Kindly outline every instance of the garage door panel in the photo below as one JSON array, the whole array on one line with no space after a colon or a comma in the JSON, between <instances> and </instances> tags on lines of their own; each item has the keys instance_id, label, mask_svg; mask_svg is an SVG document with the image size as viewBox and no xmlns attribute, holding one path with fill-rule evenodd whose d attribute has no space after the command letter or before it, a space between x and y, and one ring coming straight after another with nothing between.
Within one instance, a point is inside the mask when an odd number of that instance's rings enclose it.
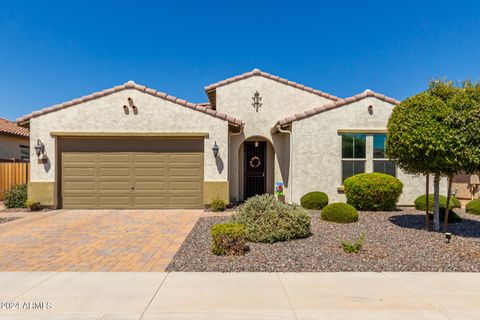
<instances>
[{"instance_id":1,"label":"garage door panel","mask_svg":"<svg viewBox=\"0 0 480 320\"><path fill-rule=\"evenodd\" d=\"M150 208L167 208L168 206L168 199L167 197L157 196L136 196L134 201L134 205L137 207Z\"/></svg>"},{"instance_id":2,"label":"garage door panel","mask_svg":"<svg viewBox=\"0 0 480 320\"><path fill-rule=\"evenodd\" d=\"M162 164L166 163L167 157L167 155L163 154L134 154L134 163L137 164L145 164L143 163L152 164L157 164L162 163Z\"/></svg>"},{"instance_id":3,"label":"garage door panel","mask_svg":"<svg viewBox=\"0 0 480 320\"><path fill-rule=\"evenodd\" d=\"M151 191L166 192L167 190L167 184L166 182L158 181L136 181L135 184L135 191L139 192L140 191Z\"/></svg>"},{"instance_id":4,"label":"garage door panel","mask_svg":"<svg viewBox=\"0 0 480 320\"><path fill-rule=\"evenodd\" d=\"M91 208L95 207L95 196L80 196L70 195L72 196L65 197L63 205L68 207L71 206L78 206L84 208Z\"/></svg>"},{"instance_id":5,"label":"garage door panel","mask_svg":"<svg viewBox=\"0 0 480 320\"><path fill-rule=\"evenodd\" d=\"M99 173L100 177L122 177L129 178L130 176L130 167L112 168L107 167L103 167L99 169Z\"/></svg>"},{"instance_id":6,"label":"garage door panel","mask_svg":"<svg viewBox=\"0 0 480 320\"><path fill-rule=\"evenodd\" d=\"M71 153L62 153L62 184L63 206L67 208L198 208L203 206L203 153L182 152L174 153L146 152L95 152L89 153L73 152Z\"/></svg>"},{"instance_id":7,"label":"garage door panel","mask_svg":"<svg viewBox=\"0 0 480 320\"><path fill-rule=\"evenodd\" d=\"M181 182L173 181L175 182L170 182L170 191L173 192L200 192L201 190L200 182L190 182L192 181Z\"/></svg>"},{"instance_id":8,"label":"garage door panel","mask_svg":"<svg viewBox=\"0 0 480 320\"><path fill-rule=\"evenodd\" d=\"M109 163L107 164L118 163L129 164L131 156L127 153L99 153L99 160L101 165Z\"/></svg>"},{"instance_id":9,"label":"garage door panel","mask_svg":"<svg viewBox=\"0 0 480 320\"><path fill-rule=\"evenodd\" d=\"M115 191L124 190L129 192L131 187L131 183L128 181L102 181L100 182L99 183L99 190L100 192L105 191Z\"/></svg>"},{"instance_id":10,"label":"garage door panel","mask_svg":"<svg viewBox=\"0 0 480 320\"><path fill-rule=\"evenodd\" d=\"M135 167L134 172L135 177L147 176L164 177L166 172L165 168L136 168Z\"/></svg>"},{"instance_id":11,"label":"garage door panel","mask_svg":"<svg viewBox=\"0 0 480 320\"><path fill-rule=\"evenodd\" d=\"M189 196L170 196L170 207L177 208L185 208L198 207L200 204L200 198L197 196L193 196L187 197Z\"/></svg>"},{"instance_id":12,"label":"garage door panel","mask_svg":"<svg viewBox=\"0 0 480 320\"><path fill-rule=\"evenodd\" d=\"M91 167L90 168L76 167L65 167L64 170L63 174L68 177L80 177L84 176L93 177L95 176L95 168Z\"/></svg>"},{"instance_id":13,"label":"garage door panel","mask_svg":"<svg viewBox=\"0 0 480 320\"><path fill-rule=\"evenodd\" d=\"M96 183L91 181L65 181L64 184L65 190L67 190L70 192L95 192L96 190Z\"/></svg>"},{"instance_id":14,"label":"garage door panel","mask_svg":"<svg viewBox=\"0 0 480 320\"><path fill-rule=\"evenodd\" d=\"M200 160L200 155L198 154L170 154L170 163L177 164L193 164L197 165Z\"/></svg>"}]
</instances>

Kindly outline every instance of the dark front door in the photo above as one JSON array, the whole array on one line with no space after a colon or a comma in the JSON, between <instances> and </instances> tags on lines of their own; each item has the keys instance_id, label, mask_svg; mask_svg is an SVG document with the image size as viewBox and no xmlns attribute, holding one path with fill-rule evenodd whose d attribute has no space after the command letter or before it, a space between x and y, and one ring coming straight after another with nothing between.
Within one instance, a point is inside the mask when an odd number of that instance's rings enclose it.
<instances>
[{"instance_id":1,"label":"dark front door","mask_svg":"<svg viewBox=\"0 0 480 320\"><path fill-rule=\"evenodd\" d=\"M245 165L244 175L245 173L244 182L244 198L246 199L253 196L264 194L266 190L266 141L260 141L256 142L248 141L244 143Z\"/></svg>"}]
</instances>

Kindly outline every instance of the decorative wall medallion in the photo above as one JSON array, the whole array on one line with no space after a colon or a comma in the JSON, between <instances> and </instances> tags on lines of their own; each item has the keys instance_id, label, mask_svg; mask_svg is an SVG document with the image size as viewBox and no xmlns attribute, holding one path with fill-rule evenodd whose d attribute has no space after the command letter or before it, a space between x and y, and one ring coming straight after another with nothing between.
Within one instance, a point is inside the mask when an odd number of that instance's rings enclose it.
<instances>
[{"instance_id":1,"label":"decorative wall medallion","mask_svg":"<svg viewBox=\"0 0 480 320\"><path fill-rule=\"evenodd\" d=\"M261 161L259 157L258 156L254 156L254 158L253 156L249 162L249 165L253 168L257 168L261 165Z\"/></svg>"},{"instance_id":2,"label":"decorative wall medallion","mask_svg":"<svg viewBox=\"0 0 480 320\"><path fill-rule=\"evenodd\" d=\"M257 113L258 111L258 110L262 105L261 100L262 102L262 99L258 91L257 90L254 94L254 96L252 98L253 102L252 105L255 109Z\"/></svg>"}]
</instances>

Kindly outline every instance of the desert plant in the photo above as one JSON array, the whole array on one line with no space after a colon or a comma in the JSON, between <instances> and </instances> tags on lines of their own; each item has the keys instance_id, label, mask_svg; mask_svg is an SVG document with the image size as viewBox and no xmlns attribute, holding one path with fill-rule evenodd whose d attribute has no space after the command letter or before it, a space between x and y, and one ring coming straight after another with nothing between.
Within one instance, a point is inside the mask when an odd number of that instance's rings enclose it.
<instances>
[{"instance_id":1,"label":"desert plant","mask_svg":"<svg viewBox=\"0 0 480 320\"><path fill-rule=\"evenodd\" d=\"M4 204L6 208L25 208L25 203L27 199L27 185L25 184L21 184L23 185L18 185L9 190L4 193Z\"/></svg>"},{"instance_id":2,"label":"desert plant","mask_svg":"<svg viewBox=\"0 0 480 320\"><path fill-rule=\"evenodd\" d=\"M339 223L352 223L358 221L358 213L356 209L352 206L348 204L344 203L333 203L328 205L322 210L321 215L321 220Z\"/></svg>"},{"instance_id":3,"label":"desert plant","mask_svg":"<svg viewBox=\"0 0 480 320\"><path fill-rule=\"evenodd\" d=\"M403 183L395 177L386 174L376 173L366 173L354 175L348 178L344 181L344 188L347 199L347 203L359 210L390 211L394 210L403 189Z\"/></svg>"},{"instance_id":4,"label":"desert plant","mask_svg":"<svg viewBox=\"0 0 480 320\"><path fill-rule=\"evenodd\" d=\"M40 203L41 202L37 202L30 200L26 200L25 203L25 207L29 209L31 211L39 211L43 208L42 207Z\"/></svg>"},{"instance_id":5,"label":"desert plant","mask_svg":"<svg viewBox=\"0 0 480 320\"><path fill-rule=\"evenodd\" d=\"M310 192L301 197L300 202L302 207L308 209L316 210L320 210L322 209L328 204L329 200L327 194L323 192L315 191L314 192Z\"/></svg>"},{"instance_id":6,"label":"desert plant","mask_svg":"<svg viewBox=\"0 0 480 320\"><path fill-rule=\"evenodd\" d=\"M224 211L226 210L227 204L222 200L217 198L217 199L212 200L211 205L210 203L211 210L215 212Z\"/></svg>"},{"instance_id":7,"label":"desert plant","mask_svg":"<svg viewBox=\"0 0 480 320\"><path fill-rule=\"evenodd\" d=\"M476 200L469 201L466 206L466 212L470 214L479 215L480 215L480 199L474 199Z\"/></svg>"},{"instance_id":8,"label":"desert plant","mask_svg":"<svg viewBox=\"0 0 480 320\"><path fill-rule=\"evenodd\" d=\"M216 255L240 255L244 254L246 246L246 237L245 226L241 224L233 223L225 223L223 224L217 224L211 227L211 231L212 241L211 248L212 252Z\"/></svg>"},{"instance_id":9,"label":"desert plant","mask_svg":"<svg viewBox=\"0 0 480 320\"><path fill-rule=\"evenodd\" d=\"M361 234L361 236L353 242L348 240L341 240L341 244L343 249L346 253L357 253L362 249L364 242L365 238L364 234Z\"/></svg>"},{"instance_id":10,"label":"desert plant","mask_svg":"<svg viewBox=\"0 0 480 320\"><path fill-rule=\"evenodd\" d=\"M285 241L300 238L307 238L310 234L311 219L305 209L297 205L291 205L276 201L273 195L266 194L253 197L249 199L237 209L236 213L230 218L231 222L244 224L246 228L247 240L254 242L265 242L272 243L278 241Z\"/></svg>"},{"instance_id":11,"label":"desert plant","mask_svg":"<svg viewBox=\"0 0 480 320\"><path fill-rule=\"evenodd\" d=\"M421 195L415 199L414 205L417 210L425 211L426 209L426 195ZM451 196L449 205L450 209L456 208L460 208L461 204L459 200L455 197ZM446 206L446 202L447 198L445 196L441 195L439 197L439 208L445 208ZM432 194L430 195L429 196L429 201L430 205L429 207L429 211L433 212L433 207L434 195Z\"/></svg>"}]
</instances>

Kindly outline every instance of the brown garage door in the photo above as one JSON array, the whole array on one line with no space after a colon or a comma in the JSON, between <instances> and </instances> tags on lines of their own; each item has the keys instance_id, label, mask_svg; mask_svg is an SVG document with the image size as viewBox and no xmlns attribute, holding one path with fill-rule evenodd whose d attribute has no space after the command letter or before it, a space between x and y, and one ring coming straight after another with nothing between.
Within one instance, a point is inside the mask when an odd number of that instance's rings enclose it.
<instances>
[{"instance_id":1,"label":"brown garage door","mask_svg":"<svg viewBox=\"0 0 480 320\"><path fill-rule=\"evenodd\" d=\"M203 204L203 152L189 152L200 147L182 149L182 144L167 148L164 146L179 141L168 141L160 144L156 141L154 151L118 152L114 151L94 152L61 152L62 174L62 204L64 208L201 208ZM141 149L142 141L137 141L135 149ZM106 149L124 149L126 146L114 148L110 146ZM102 142L98 142L94 149L98 149ZM122 143L115 140L106 143ZM164 148L171 152L160 151ZM78 144L78 141L71 141Z\"/></svg>"}]
</instances>

